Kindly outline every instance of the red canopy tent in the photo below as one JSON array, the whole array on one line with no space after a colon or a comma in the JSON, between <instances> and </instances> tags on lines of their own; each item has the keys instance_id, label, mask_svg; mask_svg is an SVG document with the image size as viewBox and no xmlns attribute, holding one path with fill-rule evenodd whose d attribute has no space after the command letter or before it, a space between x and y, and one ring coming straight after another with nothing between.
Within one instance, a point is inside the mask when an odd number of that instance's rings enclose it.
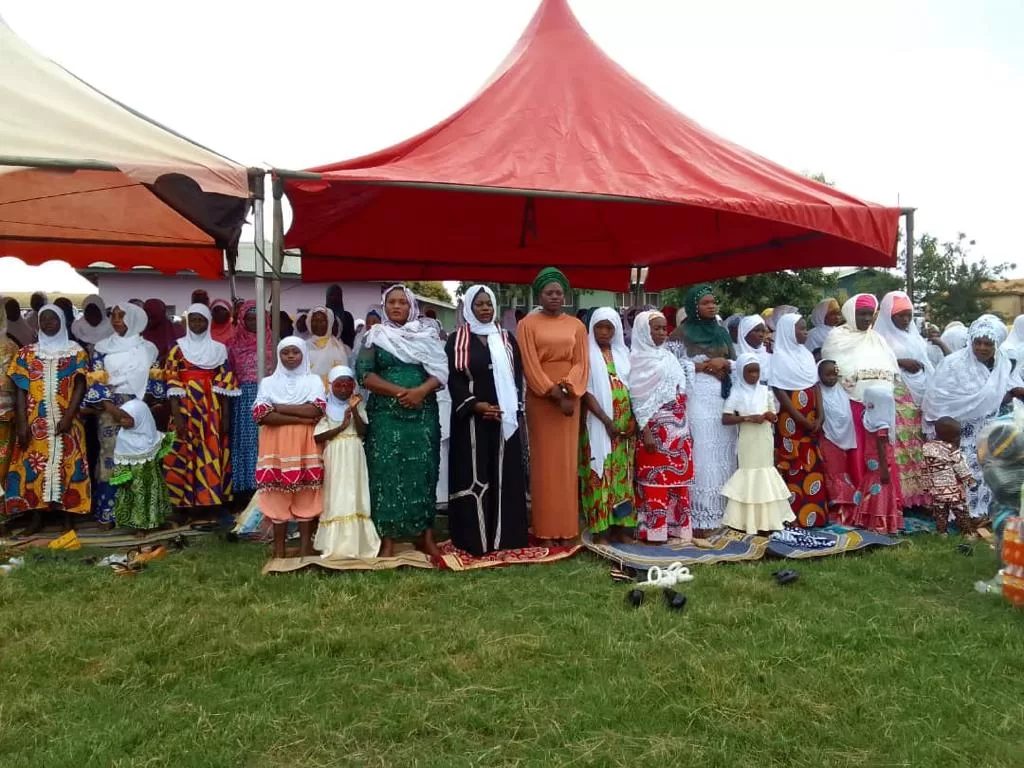
<instances>
[{"instance_id":1,"label":"red canopy tent","mask_svg":"<svg viewBox=\"0 0 1024 768\"><path fill-rule=\"evenodd\" d=\"M531 282L537 268L551 263L562 268L578 287L623 290L630 284L630 266L649 266L647 287L654 290L704 280L790 268L851 265L893 267L900 209L867 203L806 178L712 134L668 105L606 56L581 27L565 0L544 0L517 44L476 98L451 117L403 143L368 156L301 172L277 171L293 209L293 222L283 244L302 251L304 280L349 279L472 279L518 283Z\"/></svg>"}]
</instances>

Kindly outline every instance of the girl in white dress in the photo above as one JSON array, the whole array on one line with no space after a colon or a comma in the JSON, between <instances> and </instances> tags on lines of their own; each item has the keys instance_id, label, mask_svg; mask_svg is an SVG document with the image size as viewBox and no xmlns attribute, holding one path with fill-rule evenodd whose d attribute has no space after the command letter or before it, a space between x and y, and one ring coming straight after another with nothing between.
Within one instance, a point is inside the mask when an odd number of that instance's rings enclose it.
<instances>
[{"instance_id":1,"label":"girl in white dress","mask_svg":"<svg viewBox=\"0 0 1024 768\"><path fill-rule=\"evenodd\" d=\"M315 430L315 441L322 446L325 471L323 490L324 508L315 540L315 548L320 550L322 559L369 558L377 556L381 542L371 519L368 474L362 439L366 429L367 417L362 397L355 393L355 379L352 370L345 366L335 366L329 373L328 403L325 415Z\"/></svg>"},{"instance_id":2,"label":"girl in white dress","mask_svg":"<svg viewBox=\"0 0 1024 768\"><path fill-rule=\"evenodd\" d=\"M795 517L790 506L790 492L774 464L774 445L773 426L777 420L778 402L771 390L759 382L762 376L757 356L748 352L738 356L736 368L739 373L723 408L722 424L740 426L737 446L738 468L721 490L727 502L723 524L749 534L783 529L785 523L794 521Z\"/></svg>"}]
</instances>

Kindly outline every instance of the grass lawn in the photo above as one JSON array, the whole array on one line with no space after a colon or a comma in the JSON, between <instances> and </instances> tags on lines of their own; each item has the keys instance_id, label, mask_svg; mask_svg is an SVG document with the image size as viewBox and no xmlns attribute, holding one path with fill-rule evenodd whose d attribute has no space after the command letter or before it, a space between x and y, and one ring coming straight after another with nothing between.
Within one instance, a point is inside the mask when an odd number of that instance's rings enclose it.
<instances>
[{"instance_id":1,"label":"grass lawn","mask_svg":"<svg viewBox=\"0 0 1024 768\"><path fill-rule=\"evenodd\" d=\"M262 578L263 548L208 540L126 579L73 562L84 553L30 564L0 580L0 764L6 768L58 766L541 766L787 766L965 766L991 768L1024 766L1024 612L972 590L972 582L995 573L995 556L982 544L970 558L955 552L957 540L918 536L901 548L795 564L803 579L782 589L769 578L779 562L698 567L686 614L670 614L658 599L633 612L624 606L625 587L611 583L608 564L588 554L558 564L463 574L412 571L360 574L311 572Z\"/></svg>"}]
</instances>

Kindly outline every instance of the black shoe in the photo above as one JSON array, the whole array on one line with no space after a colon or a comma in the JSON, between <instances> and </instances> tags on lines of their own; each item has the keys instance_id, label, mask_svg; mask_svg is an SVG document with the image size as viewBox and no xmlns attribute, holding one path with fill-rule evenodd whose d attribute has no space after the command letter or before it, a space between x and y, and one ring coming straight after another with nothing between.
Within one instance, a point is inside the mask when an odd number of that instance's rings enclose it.
<instances>
[{"instance_id":1,"label":"black shoe","mask_svg":"<svg viewBox=\"0 0 1024 768\"><path fill-rule=\"evenodd\" d=\"M640 589L633 589L628 592L626 598L627 604L634 608L639 608L644 603L645 597L644 591Z\"/></svg>"},{"instance_id":2,"label":"black shoe","mask_svg":"<svg viewBox=\"0 0 1024 768\"><path fill-rule=\"evenodd\" d=\"M974 552L974 548L972 544L965 542L957 546L957 551L961 554L965 556L971 556Z\"/></svg>"},{"instance_id":3,"label":"black shoe","mask_svg":"<svg viewBox=\"0 0 1024 768\"><path fill-rule=\"evenodd\" d=\"M779 585L783 585L790 584L798 580L799 574L795 570L789 569L783 569L772 574Z\"/></svg>"},{"instance_id":4,"label":"black shoe","mask_svg":"<svg viewBox=\"0 0 1024 768\"><path fill-rule=\"evenodd\" d=\"M667 606L670 610L681 611L687 606L687 597L670 588L664 588L664 594Z\"/></svg>"}]
</instances>

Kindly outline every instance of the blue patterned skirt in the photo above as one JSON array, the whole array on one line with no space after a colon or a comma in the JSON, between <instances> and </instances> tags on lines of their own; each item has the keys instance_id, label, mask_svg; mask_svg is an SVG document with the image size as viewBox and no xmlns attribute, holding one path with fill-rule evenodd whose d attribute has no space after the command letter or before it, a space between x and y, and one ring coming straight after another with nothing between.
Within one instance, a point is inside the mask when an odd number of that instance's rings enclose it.
<instances>
[{"instance_id":1,"label":"blue patterned skirt","mask_svg":"<svg viewBox=\"0 0 1024 768\"><path fill-rule=\"evenodd\" d=\"M233 409L231 431L231 449L233 484L234 492L247 492L256 490L255 473L258 451L258 428L252 417L252 409L258 389L258 383L241 384L241 396L232 399Z\"/></svg>"}]
</instances>

